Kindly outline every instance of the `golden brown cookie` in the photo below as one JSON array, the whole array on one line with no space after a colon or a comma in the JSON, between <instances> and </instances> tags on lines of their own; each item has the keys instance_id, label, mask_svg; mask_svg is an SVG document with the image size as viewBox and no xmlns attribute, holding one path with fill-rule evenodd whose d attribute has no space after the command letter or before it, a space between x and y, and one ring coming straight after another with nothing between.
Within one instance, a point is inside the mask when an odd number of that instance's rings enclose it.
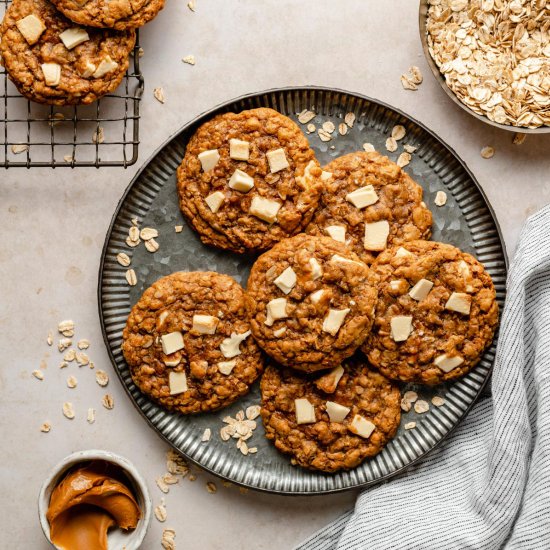
<instances>
[{"instance_id":1,"label":"golden brown cookie","mask_svg":"<svg viewBox=\"0 0 550 550\"><path fill-rule=\"evenodd\" d=\"M390 379L433 385L455 379L469 372L478 362L483 352L491 342L498 322L498 307L491 277L474 257L449 244L425 241L415 241L382 252L371 268L378 281L379 293L372 332L362 347L372 365Z\"/></svg>"},{"instance_id":2,"label":"golden brown cookie","mask_svg":"<svg viewBox=\"0 0 550 550\"><path fill-rule=\"evenodd\" d=\"M395 434L400 422L400 390L382 375L369 369L364 363L354 362L345 363L338 372L322 375L303 374L288 368L268 366L261 380L262 405L261 414L267 438L273 441L278 450L292 457L292 462L306 468L328 472L355 468L366 458L376 456ZM332 376L338 378L337 384L328 388L318 380Z\"/></svg>"},{"instance_id":3,"label":"golden brown cookie","mask_svg":"<svg viewBox=\"0 0 550 550\"><path fill-rule=\"evenodd\" d=\"M199 234L204 243L239 253L268 249L281 240L302 231L310 220L317 205L322 187L322 171L306 138L296 124L287 117L271 109L261 108L236 113L228 113L217 116L201 126L189 141L184 158L177 172L177 183L181 209L188 222Z\"/></svg>"},{"instance_id":4,"label":"golden brown cookie","mask_svg":"<svg viewBox=\"0 0 550 550\"><path fill-rule=\"evenodd\" d=\"M121 81L128 67L128 56L135 44L135 32L131 30L120 32L109 30L77 27L62 15L46 0L14 0L9 7L0 28L1 41L0 50L4 67L21 94L34 101L56 105L87 104L116 89Z\"/></svg>"},{"instance_id":5,"label":"golden brown cookie","mask_svg":"<svg viewBox=\"0 0 550 550\"><path fill-rule=\"evenodd\" d=\"M358 257L340 244L327 237L315 237L301 234L277 244L269 251L260 256L253 266L248 282L246 302L252 333L263 350L278 362L302 371L311 372L339 365L345 358L350 356L366 338L371 328L377 292L370 279L370 270Z\"/></svg>"},{"instance_id":6,"label":"golden brown cookie","mask_svg":"<svg viewBox=\"0 0 550 550\"><path fill-rule=\"evenodd\" d=\"M423 189L405 172L396 164L386 157L376 152L355 152L337 158L323 168L333 176L327 182L317 210L307 230L308 234L329 236L347 244L364 262L371 263L379 252L392 245L418 239L429 238L431 233L432 215L422 200Z\"/></svg>"},{"instance_id":7,"label":"golden brown cookie","mask_svg":"<svg viewBox=\"0 0 550 550\"><path fill-rule=\"evenodd\" d=\"M155 18L164 5L164 0L89 0L84 2L77 0L51 0L57 9L68 18L81 25L104 28L112 28L116 30L124 30L140 27Z\"/></svg>"},{"instance_id":8,"label":"golden brown cookie","mask_svg":"<svg viewBox=\"0 0 550 550\"><path fill-rule=\"evenodd\" d=\"M249 391L250 386L263 371L263 362L260 350L251 336L245 313L244 291L231 277L213 272L177 272L159 280L146 290L132 309L123 332L122 349L134 382L142 392L166 408L186 414L217 410L230 404Z\"/></svg>"}]
</instances>

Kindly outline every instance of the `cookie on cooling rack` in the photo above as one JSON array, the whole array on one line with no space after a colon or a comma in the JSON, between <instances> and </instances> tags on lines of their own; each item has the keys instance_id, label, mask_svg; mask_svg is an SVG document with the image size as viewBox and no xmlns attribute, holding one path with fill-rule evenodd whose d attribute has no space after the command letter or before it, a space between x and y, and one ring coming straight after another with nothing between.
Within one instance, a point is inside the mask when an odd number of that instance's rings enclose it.
<instances>
[{"instance_id":1,"label":"cookie on cooling rack","mask_svg":"<svg viewBox=\"0 0 550 550\"><path fill-rule=\"evenodd\" d=\"M351 361L327 374L308 375L291 369L268 366L261 380L261 414L267 438L273 441L278 450L292 457L292 462L306 468L328 472L351 469L359 465L366 458L376 456L395 434L400 422L400 391L396 386L378 372L370 370L364 363Z\"/></svg>"},{"instance_id":2,"label":"cookie on cooling rack","mask_svg":"<svg viewBox=\"0 0 550 550\"><path fill-rule=\"evenodd\" d=\"M69 19L81 25L104 28L112 28L116 30L125 30L140 27L155 18L159 12L164 8L165 0L87 0L51 0L55 7Z\"/></svg>"},{"instance_id":3,"label":"cookie on cooling rack","mask_svg":"<svg viewBox=\"0 0 550 550\"><path fill-rule=\"evenodd\" d=\"M284 240L258 258L253 266L248 281L246 301L252 333L263 350L278 362L302 371L311 372L339 365L344 358L351 356L368 335L372 324L377 292L370 278L370 269L344 246L327 237L315 237L302 234Z\"/></svg>"},{"instance_id":4,"label":"cookie on cooling rack","mask_svg":"<svg viewBox=\"0 0 550 550\"><path fill-rule=\"evenodd\" d=\"M498 322L498 307L495 290L490 275L474 257L449 244L425 241L415 241L382 252L371 268L378 280L378 298L373 329L362 347L371 364L387 377L396 380L432 385L455 379L469 372L478 362L483 352L491 342Z\"/></svg>"},{"instance_id":5,"label":"cookie on cooling rack","mask_svg":"<svg viewBox=\"0 0 550 550\"><path fill-rule=\"evenodd\" d=\"M201 126L188 142L184 158L177 172L177 184L181 209L188 222L200 235L202 242L239 253L268 249L281 240L302 231L310 220L317 205L325 176L305 136L294 122L287 117L269 108L260 108L240 112L219 115Z\"/></svg>"},{"instance_id":6,"label":"cookie on cooling rack","mask_svg":"<svg viewBox=\"0 0 550 550\"><path fill-rule=\"evenodd\" d=\"M159 280L146 290L132 309L123 332L122 349L134 382L142 392L167 409L186 414L217 410L230 404L249 391L250 386L263 371L262 354L251 336L245 313L244 291L231 277L213 272L177 272Z\"/></svg>"},{"instance_id":7,"label":"cookie on cooling rack","mask_svg":"<svg viewBox=\"0 0 550 550\"><path fill-rule=\"evenodd\" d=\"M307 230L308 234L329 236L336 240L346 244L367 263L371 263L379 252L390 246L413 240L429 238L431 233L432 215L422 200L423 190L414 180L395 163L386 157L376 152L355 152L337 158L323 168L333 176L327 181L319 206Z\"/></svg>"},{"instance_id":8,"label":"cookie on cooling rack","mask_svg":"<svg viewBox=\"0 0 550 550\"><path fill-rule=\"evenodd\" d=\"M21 94L36 102L57 105L88 104L113 91L118 87L128 67L130 53L135 45L135 32L131 30L120 32L109 30L78 27L58 12L48 0L13 0L7 10L0 28L0 51L3 64L9 76Z\"/></svg>"}]
</instances>

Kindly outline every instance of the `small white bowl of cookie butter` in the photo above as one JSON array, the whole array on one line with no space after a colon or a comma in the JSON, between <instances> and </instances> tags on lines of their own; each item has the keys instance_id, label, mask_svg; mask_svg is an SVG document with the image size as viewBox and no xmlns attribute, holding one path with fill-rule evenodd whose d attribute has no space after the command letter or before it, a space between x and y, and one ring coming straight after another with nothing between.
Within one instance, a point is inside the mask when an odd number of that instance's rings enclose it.
<instances>
[{"instance_id":1,"label":"small white bowl of cookie butter","mask_svg":"<svg viewBox=\"0 0 550 550\"><path fill-rule=\"evenodd\" d=\"M93 548L97 550L138 550L144 539L151 519L152 505L147 485L134 466L126 459L111 452L100 450L84 450L69 455L52 469L44 482L40 491L38 503L40 524L47 539L57 550L78 550L84 548Z\"/></svg>"}]
</instances>

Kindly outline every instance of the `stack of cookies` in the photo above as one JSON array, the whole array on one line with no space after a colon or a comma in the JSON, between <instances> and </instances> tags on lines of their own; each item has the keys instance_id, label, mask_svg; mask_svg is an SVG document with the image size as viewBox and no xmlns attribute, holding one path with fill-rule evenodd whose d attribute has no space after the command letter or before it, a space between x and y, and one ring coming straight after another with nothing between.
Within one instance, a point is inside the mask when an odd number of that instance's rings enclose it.
<instances>
[{"instance_id":1,"label":"stack of cookies","mask_svg":"<svg viewBox=\"0 0 550 550\"><path fill-rule=\"evenodd\" d=\"M156 282L133 308L123 335L123 350L134 380L141 390L166 407L184 413L216 410L238 399L261 374L261 412L267 437L297 465L327 472L350 469L378 453L400 427L401 383L435 385L461 377L473 368L492 339L499 318L493 281L478 260L451 245L429 241L433 216L422 200L422 188L396 164L376 152L352 152L321 167L305 136L292 120L268 108L219 115L199 128L189 142L177 175L180 209L205 243L237 253L264 253L256 258L245 291L228 276L214 273L175 273Z\"/></svg>"},{"instance_id":2,"label":"stack of cookies","mask_svg":"<svg viewBox=\"0 0 550 550\"><path fill-rule=\"evenodd\" d=\"M0 52L3 64L9 76L21 94L33 101L55 105L89 104L117 88L128 68L130 54L134 47L136 38L135 29L152 20L164 6L164 0L36 0L13 0L6 12L0 28Z\"/></svg>"}]
</instances>

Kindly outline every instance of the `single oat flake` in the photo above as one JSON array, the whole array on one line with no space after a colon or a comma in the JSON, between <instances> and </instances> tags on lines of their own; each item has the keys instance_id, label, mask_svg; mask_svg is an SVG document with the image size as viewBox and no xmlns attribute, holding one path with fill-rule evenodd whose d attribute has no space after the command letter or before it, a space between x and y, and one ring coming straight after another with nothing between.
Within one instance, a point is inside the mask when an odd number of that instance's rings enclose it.
<instances>
[{"instance_id":1,"label":"single oat flake","mask_svg":"<svg viewBox=\"0 0 550 550\"><path fill-rule=\"evenodd\" d=\"M44 433L49 433L51 429L51 425L47 422L46 422L42 424L40 428L40 431Z\"/></svg>"},{"instance_id":2,"label":"single oat flake","mask_svg":"<svg viewBox=\"0 0 550 550\"><path fill-rule=\"evenodd\" d=\"M124 267L128 267L130 265L131 261L130 257L125 253L121 252L122 253L118 253L116 257L117 261L120 265Z\"/></svg>"},{"instance_id":3,"label":"single oat flake","mask_svg":"<svg viewBox=\"0 0 550 550\"><path fill-rule=\"evenodd\" d=\"M493 157L495 153L495 149L491 146L487 146L483 148L482 149L480 153L483 159L489 159Z\"/></svg>"},{"instance_id":4,"label":"single oat flake","mask_svg":"<svg viewBox=\"0 0 550 550\"><path fill-rule=\"evenodd\" d=\"M167 518L167 512L164 499L161 499L161 503L155 507L154 512L154 514L156 518L159 522L165 522Z\"/></svg>"},{"instance_id":5,"label":"single oat flake","mask_svg":"<svg viewBox=\"0 0 550 550\"><path fill-rule=\"evenodd\" d=\"M443 191L439 190L436 194L436 198L435 196L434 203L435 205L440 207L445 205L447 201L447 194Z\"/></svg>"},{"instance_id":6,"label":"single oat flake","mask_svg":"<svg viewBox=\"0 0 550 550\"><path fill-rule=\"evenodd\" d=\"M88 349L90 345L90 341L87 339L82 339L78 341L77 344L78 349L83 350Z\"/></svg>"},{"instance_id":7,"label":"single oat flake","mask_svg":"<svg viewBox=\"0 0 550 550\"><path fill-rule=\"evenodd\" d=\"M53 344L53 335L51 331L48 334L47 338L47 342L48 346L52 346Z\"/></svg>"},{"instance_id":8,"label":"single oat flake","mask_svg":"<svg viewBox=\"0 0 550 550\"><path fill-rule=\"evenodd\" d=\"M373 144L369 143L364 143L363 146L364 151L367 152L375 152L375 148Z\"/></svg>"},{"instance_id":9,"label":"single oat flake","mask_svg":"<svg viewBox=\"0 0 550 550\"><path fill-rule=\"evenodd\" d=\"M69 419L73 419L75 418L75 414L74 409L72 403L68 402L64 402L66 403L63 403L62 410L65 417Z\"/></svg>"},{"instance_id":10,"label":"single oat flake","mask_svg":"<svg viewBox=\"0 0 550 550\"><path fill-rule=\"evenodd\" d=\"M99 144L103 143L105 139L104 132L104 128L100 126L99 126L94 133L92 137L92 140L94 144Z\"/></svg>"},{"instance_id":11,"label":"single oat flake","mask_svg":"<svg viewBox=\"0 0 550 550\"><path fill-rule=\"evenodd\" d=\"M327 121L322 124L322 129L326 132L330 134L334 133L335 129L335 126L333 122L331 121Z\"/></svg>"},{"instance_id":12,"label":"single oat flake","mask_svg":"<svg viewBox=\"0 0 550 550\"><path fill-rule=\"evenodd\" d=\"M206 487L208 492L212 494L216 493L217 492L217 488L215 484L215 483L210 481L206 483Z\"/></svg>"},{"instance_id":13,"label":"single oat flake","mask_svg":"<svg viewBox=\"0 0 550 550\"><path fill-rule=\"evenodd\" d=\"M42 371L38 369L32 371L32 375L39 380L41 380L41 382L44 378L44 375Z\"/></svg>"},{"instance_id":14,"label":"single oat flake","mask_svg":"<svg viewBox=\"0 0 550 550\"><path fill-rule=\"evenodd\" d=\"M445 401L442 397L438 396L434 396L431 400L432 404L437 407L442 407L440 406L444 405Z\"/></svg>"},{"instance_id":15,"label":"single oat flake","mask_svg":"<svg viewBox=\"0 0 550 550\"><path fill-rule=\"evenodd\" d=\"M523 144L527 136L527 134L523 133L516 133L513 138L513 144L518 145L519 145Z\"/></svg>"},{"instance_id":16,"label":"single oat flake","mask_svg":"<svg viewBox=\"0 0 550 550\"><path fill-rule=\"evenodd\" d=\"M73 321L71 320L63 320L65 321L61 321L58 325L58 330L63 336L68 337L73 337L74 335L74 330L75 326Z\"/></svg>"},{"instance_id":17,"label":"single oat flake","mask_svg":"<svg viewBox=\"0 0 550 550\"><path fill-rule=\"evenodd\" d=\"M407 166L410 162L412 157L411 158L411 154L407 152L402 152L399 156L396 162L398 166L403 167Z\"/></svg>"},{"instance_id":18,"label":"single oat flake","mask_svg":"<svg viewBox=\"0 0 550 550\"><path fill-rule=\"evenodd\" d=\"M427 401L423 400L417 400L415 404L414 405L414 409L417 414L422 414L429 411L429 404Z\"/></svg>"},{"instance_id":19,"label":"single oat flake","mask_svg":"<svg viewBox=\"0 0 550 550\"><path fill-rule=\"evenodd\" d=\"M87 415L87 421L89 424L93 424L95 421L95 409L93 408L88 408Z\"/></svg>"},{"instance_id":20,"label":"single oat flake","mask_svg":"<svg viewBox=\"0 0 550 550\"><path fill-rule=\"evenodd\" d=\"M135 286L137 283L137 277L135 271L131 268L126 271L126 272L125 276L127 281L130 286Z\"/></svg>"},{"instance_id":21,"label":"single oat flake","mask_svg":"<svg viewBox=\"0 0 550 550\"><path fill-rule=\"evenodd\" d=\"M176 550L175 541L176 534L175 530L171 529L163 529L161 544L164 550Z\"/></svg>"},{"instance_id":22,"label":"single oat flake","mask_svg":"<svg viewBox=\"0 0 550 550\"><path fill-rule=\"evenodd\" d=\"M165 96L164 91L162 87L156 87L158 88L154 88L153 93L154 97L158 101L163 104L165 103Z\"/></svg>"},{"instance_id":23,"label":"single oat flake","mask_svg":"<svg viewBox=\"0 0 550 550\"><path fill-rule=\"evenodd\" d=\"M397 149L397 141L392 137L388 137L385 144L386 149L390 152L395 152Z\"/></svg>"},{"instance_id":24,"label":"single oat flake","mask_svg":"<svg viewBox=\"0 0 550 550\"><path fill-rule=\"evenodd\" d=\"M196 63L194 55L188 55L183 58L182 61L187 64L194 65Z\"/></svg>"},{"instance_id":25,"label":"single oat flake","mask_svg":"<svg viewBox=\"0 0 550 550\"><path fill-rule=\"evenodd\" d=\"M188 9L193 12L195 12L196 6L195 0L190 0L187 4Z\"/></svg>"},{"instance_id":26,"label":"single oat flake","mask_svg":"<svg viewBox=\"0 0 550 550\"><path fill-rule=\"evenodd\" d=\"M102 399L102 404L106 409L111 410L114 408L114 401L113 397L109 394L105 394Z\"/></svg>"},{"instance_id":27,"label":"single oat flake","mask_svg":"<svg viewBox=\"0 0 550 550\"><path fill-rule=\"evenodd\" d=\"M183 230L183 225L176 225L175 228L175 232L177 233L181 233Z\"/></svg>"},{"instance_id":28,"label":"single oat flake","mask_svg":"<svg viewBox=\"0 0 550 550\"><path fill-rule=\"evenodd\" d=\"M391 137L392 137L397 141L398 141L404 138L406 134L406 130L404 126L400 125L395 125L397 126L394 126L391 133Z\"/></svg>"},{"instance_id":29,"label":"single oat flake","mask_svg":"<svg viewBox=\"0 0 550 550\"><path fill-rule=\"evenodd\" d=\"M315 112L305 109L303 111L299 113L298 117L298 121L302 124L307 124L312 120L315 118L316 114Z\"/></svg>"},{"instance_id":30,"label":"single oat flake","mask_svg":"<svg viewBox=\"0 0 550 550\"><path fill-rule=\"evenodd\" d=\"M159 245L157 241L153 238L149 239L150 240L145 241L145 247L148 251L152 253L156 252L159 248Z\"/></svg>"},{"instance_id":31,"label":"single oat flake","mask_svg":"<svg viewBox=\"0 0 550 550\"><path fill-rule=\"evenodd\" d=\"M338 131L341 136L346 135L348 131L348 126L344 123L340 123L338 127Z\"/></svg>"},{"instance_id":32,"label":"single oat flake","mask_svg":"<svg viewBox=\"0 0 550 550\"><path fill-rule=\"evenodd\" d=\"M321 141L326 142L330 141L332 138L331 134L322 128L318 130L318 135L321 140Z\"/></svg>"},{"instance_id":33,"label":"single oat flake","mask_svg":"<svg viewBox=\"0 0 550 550\"><path fill-rule=\"evenodd\" d=\"M211 430L210 428L206 428L203 433L201 438L201 442L207 442L210 440L211 436Z\"/></svg>"},{"instance_id":34,"label":"single oat flake","mask_svg":"<svg viewBox=\"0 0 550 550\"><path fill-rule=\"evenodd\" d=\"M349 112L345 115L344 119L345 125L346 123L349 128L352 128L355 122L356 117L354 113L353 112Z\"/></svg>"},{"instance_id":35,"label":"single oat flake","mask_svg":"<svg viewBox=\"0 0 550 550\"><path fill-rule=\"evenodd\" d=\"M97 384L103 387L107 386L109 382L109 378L107 373L105 371L101 370L97 370L95 376Z\"/></svg>"},{"instance_id":36,"label":"single oat flake","mask_svg":"<svg viewBox=\"0 0 550 550\"><path fill-rule=\"evenodd\" d=\"M77 384L77 379L73 376L69 376L67 380L67 386L72 389L76 388Z\"/></svg>"},{"instance_id":37,"label":"single oat flake","mask_svg":"<svg viewBox=\"0 0 550 550\"><path fill-rule=\"evenodd\" d=\"M410 430L416 428L416 422L412 421L413 422L409 422L404 425L405 430Z\"/></svg>"},{"instance_id":38,"label":"single oat flake","mask_svg":"<svg viewBox=\"0 0 550 550\"><path fill-rule=\"evenodd\" d=\"M29 146L25 144L12 144L11 149L12 153L17 154L15 155L20 154L29 150Z\"/></svg>"}]
</instances>

